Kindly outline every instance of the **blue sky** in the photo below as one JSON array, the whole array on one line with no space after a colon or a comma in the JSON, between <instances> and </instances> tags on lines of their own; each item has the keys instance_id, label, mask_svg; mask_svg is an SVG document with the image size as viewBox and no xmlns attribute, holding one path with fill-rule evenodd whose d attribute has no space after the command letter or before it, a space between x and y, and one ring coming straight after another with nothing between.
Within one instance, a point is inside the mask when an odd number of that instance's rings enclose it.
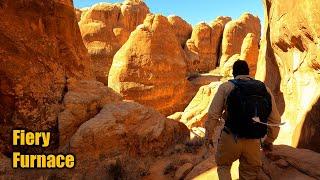
<instances>
[{"instance_id":1,"label":"blue sky","mask_svg":"<svg viewBox=\"0 0 320 180\"><path fill-rule=\"evenodd\" d=\"M263 24L263 7L262 0L174 0L145 0L145 2L153 13L159 13L167 16L172 14L177 15L181 17L191 24L194 25L202 21L210 22L218 16L229 16L233 19L238 18L241 14L245 12L249 12L255 15L258 15L261 21L262 26ZM88 7L96 3L101 2L110 2L108 3L122 2L122 0L74 0L74 4L76 8Z\"/></svg>"}]
</instances>

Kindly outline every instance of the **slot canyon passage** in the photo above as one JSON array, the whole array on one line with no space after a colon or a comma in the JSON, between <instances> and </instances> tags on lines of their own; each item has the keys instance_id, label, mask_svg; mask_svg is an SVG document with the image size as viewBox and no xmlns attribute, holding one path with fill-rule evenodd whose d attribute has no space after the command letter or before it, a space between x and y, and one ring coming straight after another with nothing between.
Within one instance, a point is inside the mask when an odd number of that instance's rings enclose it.
<instances>
[{"instance_id":1,"label":"slot canyon passage","mask_svg":"<svg viewBox=\"0 0 320 180\"><path fill-rule=\"evenodd\" d=\"M263 166L258 179L320 179L320 0L263 0L265 24L261 25L259 18L246 12L236 20L223 15L208 23L203 22L193 26L178 16L165 16L158 14L153 14L144 2L139 0L126 0L121 3L99 3L87 8L79 9L74 8L72 0L0 0L0 152L0 179L39 178L76 179L217 179L217 169L214 158L215 149L208 149L203 145L204 127L210 103L220 84L231 78L233 63L238 59L245 59L249 64L252 76L265 82L272 91L285 124L281 129L273 151L267 156L263 156ZM12 169L11 157L14 150L27 154L60 153L71 153L75 155L77 165L72 169L48 169L34 170ZM16 147L11 144L12 129L24 129L28 131L51 131L50 147L46 148L34 147ZM231 170L233 178L238 179L238 164L236 161ZM222 123L216 127L215 141L219 136Z\"/></svg>"}]
</instances>

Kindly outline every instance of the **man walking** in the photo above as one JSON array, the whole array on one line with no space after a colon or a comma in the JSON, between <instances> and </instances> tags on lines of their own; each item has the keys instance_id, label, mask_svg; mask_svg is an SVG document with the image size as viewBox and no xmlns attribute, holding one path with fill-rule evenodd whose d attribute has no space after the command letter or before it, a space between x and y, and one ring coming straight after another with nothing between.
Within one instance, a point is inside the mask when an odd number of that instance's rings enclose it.
<instances>
[{"instance_id":1,"label":"man walking","mask_svg":"<svg viewBox=\"0 0 320 180\"><path fill-rule=\"evenodd\" d=\"M249 76L249 70L247 62L240 59L233 64L233 73L234 79L220 85L214 97L208 112L208 119L206 123L206 144L212 142L211 138L214 133L214 129L221 118L225 120L225 124L218 143L216 158L218 169L219 180L231 179L230 170L233 162L239 159L239 174L240 180L252 180L256 179L262 165L260 147L260 140L266 136L262 143L262 149L265 151L271 151L273 141L277 138L279 131L280 116L273 96L271 92L261 81L255 80Z\"/></svg>"}]
</instances>

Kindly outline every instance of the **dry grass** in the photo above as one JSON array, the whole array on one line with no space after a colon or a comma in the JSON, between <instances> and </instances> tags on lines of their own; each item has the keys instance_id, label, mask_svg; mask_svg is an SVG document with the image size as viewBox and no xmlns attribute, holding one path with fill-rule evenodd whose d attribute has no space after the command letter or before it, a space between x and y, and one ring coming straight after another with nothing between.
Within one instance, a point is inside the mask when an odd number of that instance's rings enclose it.
<instances>
[{"instance_id":1,"label":"dry grass","mask_svg":"<svg viewBox=\"0 0 320 180\"><path fill-rule=\"evenodd\" d=\"M196 137L198 138L195 138L191 140L190 140L185 143L186 147L185 151L189 153L193 153L197 152L198 149L201 148L201 147L204 143L204 138Z\"/></svg>"}]
</instances>

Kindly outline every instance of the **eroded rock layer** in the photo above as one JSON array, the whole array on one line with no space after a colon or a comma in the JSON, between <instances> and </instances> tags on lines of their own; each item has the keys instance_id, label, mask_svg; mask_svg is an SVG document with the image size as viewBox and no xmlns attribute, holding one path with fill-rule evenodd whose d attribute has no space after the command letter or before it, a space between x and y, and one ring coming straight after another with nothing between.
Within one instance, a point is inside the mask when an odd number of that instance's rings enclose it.
<instances>
[{"instance_id":1,"label":"eroded rock layer","mask_svg":"<svg viewBox=\"0 0 320 180\"><path fill-rule=\"evenodd\" d=\"M257 72L257 78L265 81L276 96L278 108L283 112L282 119L288 123L280 131L280 136L278 142L311 149L320 152L320 137L319 124L320 110L319 106L320 88L320 47L319 49L320 32L320 1L306 1L298 0L292 3L292 1L264 0L265 10L265 27L266 29L261 46Z\"/></svg>"},{"instance_id":2,"label":"eroded rock layer","mask_svg":"<svg viewBox=\"0 0 320 180\"><path fill-rule=\"evenodd\" d=\"M91 157L88 159L98 159L101 155L108 156L116 156L122 154L137 155L158 154L162 154L166 148L178 142L184 142L189 136L189 131L186 126L181 123L167 119L160 113L150 108L145 107L137 103L131 102L121 102L117 103L112 103L104 106L100 113L98 115L81 125L70 141L70 151L77 154L78 158L85 159Z\"/></svg>"},{"instance_id":3,"label":"eroded rock layer","mask_svg":"<svg viewBox=\"0 0 320 180\"><path fill-rule=\"evenodd\" d=\"M257 64L259 53L259 41L260 37L258 37L254 34L252 33L248 33L246 37L244 39L242 44L241 51L240 59L245 60L246 60L249 66L250 71L250 75L254 77L254 76L256 72Z\"/></svg>"},{"instance_id":4,"label":"eroded rock layer","mask_svg":"<svg viewBox=\"0 0 320 180\"><path fill-rule=\"evenodd\" d=\"M138 26L136 30L132 32L128 40L115 55L109 74L108 86L123 95L125 99L134 100L144 105L152 107L164 114L168 115L185 108L179 104L184 101L185 90L187 85L186 76L186 71L185 56L178 40L172 30L171 26L166 17L159 15L148 15L143 25Z\"/></svg>"},{"instance_id":5,"label":"eroded rock layer","mask_svg":"<svg viewBox=\"0 0 320 180\"><path fill-rule=\"evenodd\" d=\"M190 103L182 113L180 120L180 122L182 122L187 125L188 128L197 127L204 127L205 122L207 121L208 115L208 111L211 104L211 102L221 82L213 82L208 85L205 85L201 87L195 96Z\"/></svg>"},{"instance_id":6,"label":"eroded rock layer","mask_svg":"<svg viewBox=\"0 0 320 180\"><path fill-rule=\"evenodd\" d=\"M113 4L107 3L100 3L96 4L82 12L81 19L79 23L80 28L84 43L88 50L90 56L94 65L94 70L98 80L103 83L107 84L109 70L111 66L113 57L120 48L127 40L131 32L135 29L137 25L141 24L149 12L148 8L144 2L139 0L127 0L122 3L117 3Z\"/></svg>"},{"instance_id":7,"label":"eroded rock layer","mask_svg":"<svg viewBox=\"0 0 320 180\"><path fill-rule=\"evenodd\" d=\"M187 57L188 72L200 72L209 71L210 69L214 69L214 68L216 64L216 55L214 52L214 40L213 42L214 37L212 29L208 24L204 23L200 23L193 28L193 30L191 38L187 41L185 49Z\"/></svg>"},{"instance_id":8,"label":"eroded rock layer","mask_svg":"<svg viewBox=\"0 0 320 180\"><path fill-rule=\"evenodd\" d=\"M241 49L243 40L244 40L248 33L252 33L256 35L256 37L260 37L261 32L261 28L260 21L258 17L248 13L244 13L239 19L230 21L226 24L223 36L221 49L220 66L222 66L227 62L229 58L235 54L241 54Z\"/></svg>"},{"instance_id":9,"label":"eroded rock layer","mask_svg":"<svg viewBox=\"0 0 320 180\"><path fill-rule=\"evenodd\" d=\"M56 145L57 135L57 118L65 92L67 91L66 83L68 79L93 79L90 60L88 56L87 51L82 41L73 6L71 1L57 1L53 0L43 1L34 0L26 1L16 1L4 0L0 2L0 60L0 129L0 151L5 152L11 151L8 145L12 128L21 128L34 131L49 131L53 132L52 141L52 146Z\"/></svg>"},{"instance_id":10,"label":"eroded rock layer","mask_svg":"<svg viewBox=\"0 0 320 180\"><path fill-rule=\"evenodd\" d=\"M215 39L214 41L216 42L214 48L217 59L216 66L218 66L220 62L219 63L219 58L220 58L222 53L221 50L222 41L224 29L225 29L225 25L232 20L231 17L225 16L218 16L215 20L210 23L210 25L213 30L215 35Z\"/></svg>"},{"instance_id":11,"label":"eroded rock layer","mask_svg":"<svg viewBox=\"0 0 320 180\"><path fill-rule=\"evenodd\" d=\"M220 56L220 47L222 39L222 36L225 24L231 20L231 17L226 17L220 16L215 19L210 25L203 23L197 24L193 29L191 37L186 43L185 50L187 57L187 65L189 73L202 72L207 72L214 69L218 63L218 60Z\"/></svg>"},{"instance_id":12,"label":"eroded rock layer","mask_svg":"<svg viewBox=\"0 0 320 180\"><path fill-rule=\"evenodd\" d=\"M176 36L182 47L184 47L184 46L186 42L190 37L192 32L192 26L180 17L179 16L171 15L172 16L168 16L168 20L171 25L173 30L176 35Z\"/></svg>"},{"instance_id":13,"label":"eroded rock layer","mask_svg":"<svg viewBox=\"0 0 320 180\"><path fill-rule=\"evenodd\" d=\"M111 89L105 86L101 82L95 81L81 81L77 82L68 82L68 88L69 90L66 94L63 100L64 110L60 113L58 117L59 131L59 144L61 148L68 143L71 137L83 123L92 118L102 109L104 105L111 103L117 102L122 100L122 97Z\"/></svg>"}]
</instances>

